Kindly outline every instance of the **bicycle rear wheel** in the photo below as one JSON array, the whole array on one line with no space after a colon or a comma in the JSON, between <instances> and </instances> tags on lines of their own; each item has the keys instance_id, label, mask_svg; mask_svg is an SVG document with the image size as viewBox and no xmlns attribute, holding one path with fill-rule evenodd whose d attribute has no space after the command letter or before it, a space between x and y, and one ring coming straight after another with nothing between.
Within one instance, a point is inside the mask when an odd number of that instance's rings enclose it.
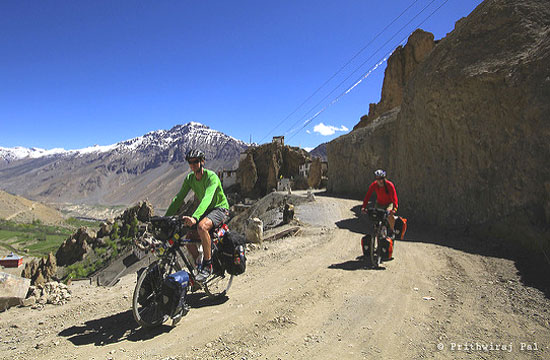
<instances>
[{"instance_id":1,"label":"bicycle rear wheel","mask_svg":"<svg viewBox=\"0 0 550 360\"><path fill-rule=\"evenodd\" d=\"M215 274L204 283L204 289L206 293L209 297L218 297L226 295L232 283L234 275L231 275L226 273L222 275Z\"/></svg>"}]
</instances>

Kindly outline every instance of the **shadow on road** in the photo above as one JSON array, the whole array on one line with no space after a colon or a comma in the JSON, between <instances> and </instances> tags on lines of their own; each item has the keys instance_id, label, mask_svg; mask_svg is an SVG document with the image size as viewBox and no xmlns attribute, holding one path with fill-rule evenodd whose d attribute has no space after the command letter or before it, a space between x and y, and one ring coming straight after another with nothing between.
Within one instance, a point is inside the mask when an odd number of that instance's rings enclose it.
<instances>
[{"instance_id":1,"label":"shadow on road","mask_svg":"<svg viewBox=\"0 0 550 360\"><path fill-rule=\"evenodd\" d=\"M151 339L157 336L171 331L172 327L167 325L163 325L152 328L140 328L133 317L131 309L124 312L93 320L88 321L83 325L70 327L61 331L58 335L65 337L76 346L93 344L96 346L102 346L127 340L130 341L139 341ZM187 296L187 301L191 308L220 305L228 300L227 296L212 298L207 297L205 293L194 293Z\"/></svg>"},{"instance_id":2,"label":"shadow on road","mask_svg":"<svg viewBox=\"0 0 550 360\"><path fill-rule=\"evenodd\" d=\"M345 229L355 233L364 234L369 233L372 228L372 224L367 215L361 215L361 205L357 205L353 207L352 206L351 210L354 214L355 217L341 220L335 223L337 227L341 229Z\"/></svg>"},{"instance_id":3,"label":"shadow on road","mask_svg":"<svg viewBox=\"0 0 550 360\"><path fill-rule=\"evenodd\" d=\"M59 336L67 337L75 346L79 346L93 344L96 346L102 346L115 343L126 340L133 341L139 341L153 338L163 333L169 332L173 327L167 326L161 326L149 329L140 328L134 319L131 310L94 320L87 321L84 325L70 327L60 332Z\"/></svg>"},{"instance_id":4,"label":"shadow on road","mask_svg":"<svg viewBox=\"0 0 550 360\"><path fill-rule=\"evenodd\" d=\"M375 269L371 269L366 267L366 263L362 255L353 260L349 260L342 263L334 264L331 265L327 268L332 269L337 269L349 271L362 270L385 270L385 267L381 266Z\"/></svg>"},{"instance_id":5,"label":"shadow on road","mask_svg":"<svg viewBox=\"0 0 550 360\"><path fill-rule=\"evenodd\" d=\"M226 296L221 296L213 298L207 296L207 294L202 292L196 293L188 294L185 298L188 305L192 308L199 308L203 307L220 305L228 301L229 298Z\"/></svg>"},{"instance_id":6,"label":"shadow on road","mask_svg":"<svg viewBox=\"0 0 550 360\"><path fill-rule=\"evenodd\" d=\"M514 261L519 276L523 284L541 290L550 300L550 277L546 275L550 269L550 264L542 258L535 259L520 247L503 243L499 238L489 238L481 240L470 233L468 228L454 229L443 229L428 225L409 222L405 239L396 241L397 247L400 241L427 243L448 247L469 253L483 256L500 258ZM360 212L361 205L359 200L358 204L350 209L354 213L354 217L336 222L336 226L341 229L345 229L358 234L365 234L371 232L372 225L367 216L362 216ZM355 270L352 260L342 264L331 265L331 268L341 268L345 270ZM335 196L330 194L315 194L322 196ZM406 214L400 214L406 217Z\"/></svg>"}]
</instances>

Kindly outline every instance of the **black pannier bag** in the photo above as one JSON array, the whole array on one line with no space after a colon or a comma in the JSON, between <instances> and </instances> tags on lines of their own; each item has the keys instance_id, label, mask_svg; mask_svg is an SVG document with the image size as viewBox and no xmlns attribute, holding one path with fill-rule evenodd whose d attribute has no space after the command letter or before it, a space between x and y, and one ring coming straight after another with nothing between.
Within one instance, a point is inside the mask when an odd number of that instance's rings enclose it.
<instances>
[{"instance_id":1,"label":"black pannier bag","mask_svg":"<svg viewBox=\"0 0 550 360\"><path fill-rule=\"evenodd\" d=\"M177 307L180 303L185 301L185 297L187 293L187 288L189 280L189 276L187 272L183 270L177 272L166 277L163 282L162 287L162 302L163 308L165 313L171 316L174 316Z\"/></svg>"},{"instance_id":2,"label":"black pannier bag","mask_svg":"<svg viewBox=\"0 0 550 360\"><path fill-rule=\"evenodd\" d=\"M223 261L227 272L232 275L239 275L245 272L246 268L245 239L243 235L235 232L228 231L221 240L221 246L220 248Z\"/></svg>"}]
</instances>

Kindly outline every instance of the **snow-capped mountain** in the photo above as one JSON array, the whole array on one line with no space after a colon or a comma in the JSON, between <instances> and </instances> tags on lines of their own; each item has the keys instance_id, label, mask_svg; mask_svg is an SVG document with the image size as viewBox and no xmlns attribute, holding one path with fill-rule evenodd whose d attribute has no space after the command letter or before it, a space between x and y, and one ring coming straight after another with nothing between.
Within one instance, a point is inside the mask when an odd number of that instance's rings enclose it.
<instances>
[{"instance_id":1,"label":"snow-capped mountain","mask_svg":"<svg viewBox=\"0 0 550 360\"><path fill-rule=\"evenodd\" d=\"M157 130L136 138L105 146L93 146L77 150L25 148L0 148L0 188L29 198L41 201L98 204L127 204L147 198L158 207L167 207L170 199L177 193L185 175L189 170L185 160L185 153L192 148L199 148L206 153L206 167L213 170L232 169L237 168L240 154L248 145L241 141L199 123L192 122L184 125L178 125L169 130Z\"/></svg>"},{"instance_id":2,"label":"snow-capped mountain","mask_svg":"<svg viewBox=\"0 0 550 360\"><path fill-rule=\"evenodd\" d=\"M0 147L0 159L9 162L29 158L33 159L42 157L61 156L73 156L85 155L94 153L99 154L113 151L122 152L161 150L165 150L172 147L184 138L194 146L204 147L207 149L231 139L240 144L245 146L247 145L243 142L196 122L191 122L184 125L178 125L170 130L159 130L150 132L142 136L117 143L112 145L102 146L96 145L82 149L72 150L67 150L60 148L48 150L37 148L28 148L20 147L8 148Z\"/></svg>"}]
</instances>

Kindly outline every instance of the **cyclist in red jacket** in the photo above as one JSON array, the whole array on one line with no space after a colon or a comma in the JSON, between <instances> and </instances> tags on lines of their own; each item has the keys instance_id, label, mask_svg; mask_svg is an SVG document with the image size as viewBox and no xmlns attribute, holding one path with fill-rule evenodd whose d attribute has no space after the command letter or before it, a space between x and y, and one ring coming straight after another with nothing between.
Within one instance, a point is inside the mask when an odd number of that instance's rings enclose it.
<instances>
[{"instance_id":1,"label":"cyclist in red jacket","mask_svg":"<svg viewBox=\"0 0 550 360\"><path fill-rule=\"evenodd\" d=\"M369 187L363 202L361 210L364 214L368 202L373 192L376 192L376 207L387 210L389 212L388 221L392 234L393 234L395 222L395 216L398 206L398 200L395 187L393 183L386 179L386 172L381 169L374 171L375 180Z\"/></svg>"}]
</instances>

